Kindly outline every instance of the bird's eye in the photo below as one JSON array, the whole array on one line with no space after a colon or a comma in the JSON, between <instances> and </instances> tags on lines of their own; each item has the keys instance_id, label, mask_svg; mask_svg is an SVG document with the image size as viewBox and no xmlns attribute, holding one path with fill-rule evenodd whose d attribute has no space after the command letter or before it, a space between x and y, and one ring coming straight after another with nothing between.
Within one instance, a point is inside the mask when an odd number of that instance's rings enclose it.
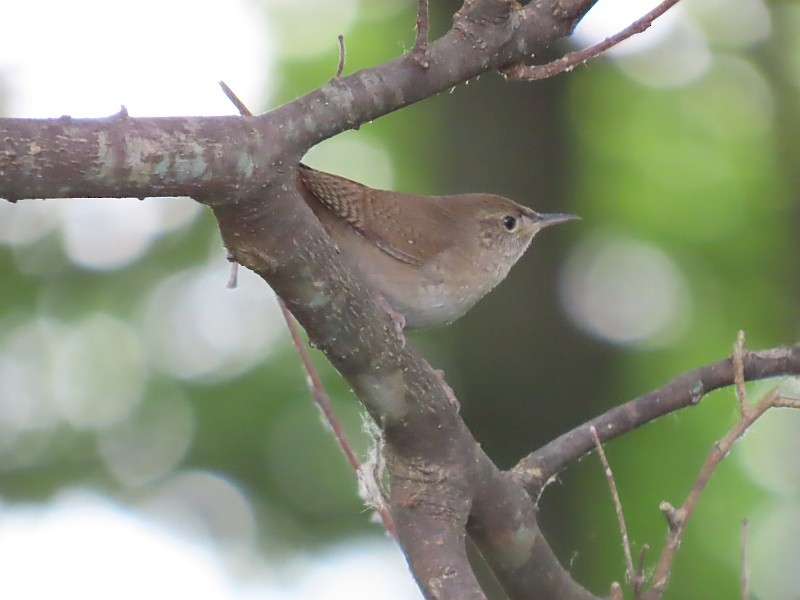
<instances>
[{"instance_id":1,"label":"bird's eye","mask_svg":"<svg viewBox=\"0 0 800 600\"><path fill-rule=\"evenodd\" d=\"M515 230L518 222L516 217L509 215L502 217L502 225L507 231L511 232Z\"/></svg>"}]
</instances>

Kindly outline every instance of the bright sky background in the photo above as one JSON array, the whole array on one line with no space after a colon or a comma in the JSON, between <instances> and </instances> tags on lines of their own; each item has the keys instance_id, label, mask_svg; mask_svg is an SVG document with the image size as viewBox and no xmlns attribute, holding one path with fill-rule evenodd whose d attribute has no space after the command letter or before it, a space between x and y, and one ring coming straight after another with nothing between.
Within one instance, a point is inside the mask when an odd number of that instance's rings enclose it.
<instances>
[{"instance_id":1,"label":"bright sky background","mask_svg":"<svg viewBox=\"0 0 800 600\"><path fill-rule=\"evenodd\" d=\"M0 38L0 66L10 81L13 93L9 114L16 117L56 117L66 114L76 117L99 117L116 113L124 103L132 116L157 116L235 113L233 107L220 91L217 81L223 79L248 103L258 105L269 82L271 53L262 15L253 3L246 1L139 0L135 3L82 0L63 2L56 0L4 0L0 8L3 34Z\"/></svg>"}]
</instances>

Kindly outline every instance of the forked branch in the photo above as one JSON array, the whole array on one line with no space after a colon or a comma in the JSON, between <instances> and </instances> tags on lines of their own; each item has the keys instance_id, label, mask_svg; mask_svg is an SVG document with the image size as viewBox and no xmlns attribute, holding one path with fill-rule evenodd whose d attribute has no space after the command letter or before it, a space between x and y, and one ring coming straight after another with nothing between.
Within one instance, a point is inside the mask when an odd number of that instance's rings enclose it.
<instances>
[{"instance_id":1,"label":"forked branch","mask_svg":"<svg viewBox=\"0 0 800 600\"><path fill-rule=\"evenodd\" d=\"M530 81L548 78L563 72L568 71L602 54L614 46L628 39L634 35L644 33L655 21L680 0L664 0L661 4L622 30L596 44L582 50L568 53L560 58L545 64L528 66L520 63L501 70L501 73L509 79Z\"/></svg>"},{"instance_id":2,"label":"forked branch","mask_svg":"<svg viewBox=\"0 0 800 600\"><path fill-rule=\"evenodd\" d=\"M749 404L744 384L744 333L740 331L735 345L732 362L735 370L736 394L740 409L740 418L722 439L713 445L689 493L681 506L676 509L668 502L662 502L661 509L666 518L668 529L666 540L651 580L651 586L643 596L644 600L657 600L661 598L667 586L673 562L689 520L705 487L718 465L729 453L735 442L741 438L750 426L770 408L785 407L800 409L800 401L783 397L777 388L770 391L755 405Z\"/></svg>"}]
</instances>

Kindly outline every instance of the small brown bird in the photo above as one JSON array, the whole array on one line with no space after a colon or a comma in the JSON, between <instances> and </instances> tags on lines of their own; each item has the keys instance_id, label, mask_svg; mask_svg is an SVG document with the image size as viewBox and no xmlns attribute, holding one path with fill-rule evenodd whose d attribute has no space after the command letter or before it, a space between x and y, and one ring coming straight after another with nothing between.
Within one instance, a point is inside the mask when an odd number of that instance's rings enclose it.
<instances>
[{"instance_id":1,"label":"small brown bird","mask_svg":"<svg viewBox=\"0 0 800 600\"><path fill-rule=\"evenodd\" d=\"M449 323L459 318L502 280L525 251L536 233L542 228L579 218L569 214L541 214L501 196L486 194L466 194L446 196L423 196L373 189L348 179L318 171L300 164L296 187L346 259L373 289L380 293L394 311L405 318L405 328L423 328Z\"/></svg>"}]
</instances>

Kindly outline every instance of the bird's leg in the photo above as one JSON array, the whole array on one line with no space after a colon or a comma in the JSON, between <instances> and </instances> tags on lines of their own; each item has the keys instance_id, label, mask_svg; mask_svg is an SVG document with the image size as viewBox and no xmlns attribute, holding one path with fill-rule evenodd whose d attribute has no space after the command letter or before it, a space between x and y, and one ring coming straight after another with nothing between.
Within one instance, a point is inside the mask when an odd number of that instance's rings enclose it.
<instances>
[{"instance_id":1,"label":"bird's leg","mask_svg":"<svg viewBox=\"0 0 800 600\"><path fill-rule=\"evenodd\" d=\"M456 397L453 390L445 380L445 374L443 370L438 369L434 369L435 374L436 374L440 381L441 385L450 404L456 408L456 412L460 410L460 403Z\"/></svg>"},{"instance_id":2,"label":"bird's leg","mask_svg":"<svg viewBox=\"0 0 800 600\"><path fill-rule=\"evenodd\" d=\"M385 310L392 320L394 324L396 333L398 338L401 342L403 348L405 347L406 341L404 333L405 324L406 324L404 316L393 309L389 303L383 295L379 293L375 293L375 298L378 305Z\"/></svg>"}]
</instances>

